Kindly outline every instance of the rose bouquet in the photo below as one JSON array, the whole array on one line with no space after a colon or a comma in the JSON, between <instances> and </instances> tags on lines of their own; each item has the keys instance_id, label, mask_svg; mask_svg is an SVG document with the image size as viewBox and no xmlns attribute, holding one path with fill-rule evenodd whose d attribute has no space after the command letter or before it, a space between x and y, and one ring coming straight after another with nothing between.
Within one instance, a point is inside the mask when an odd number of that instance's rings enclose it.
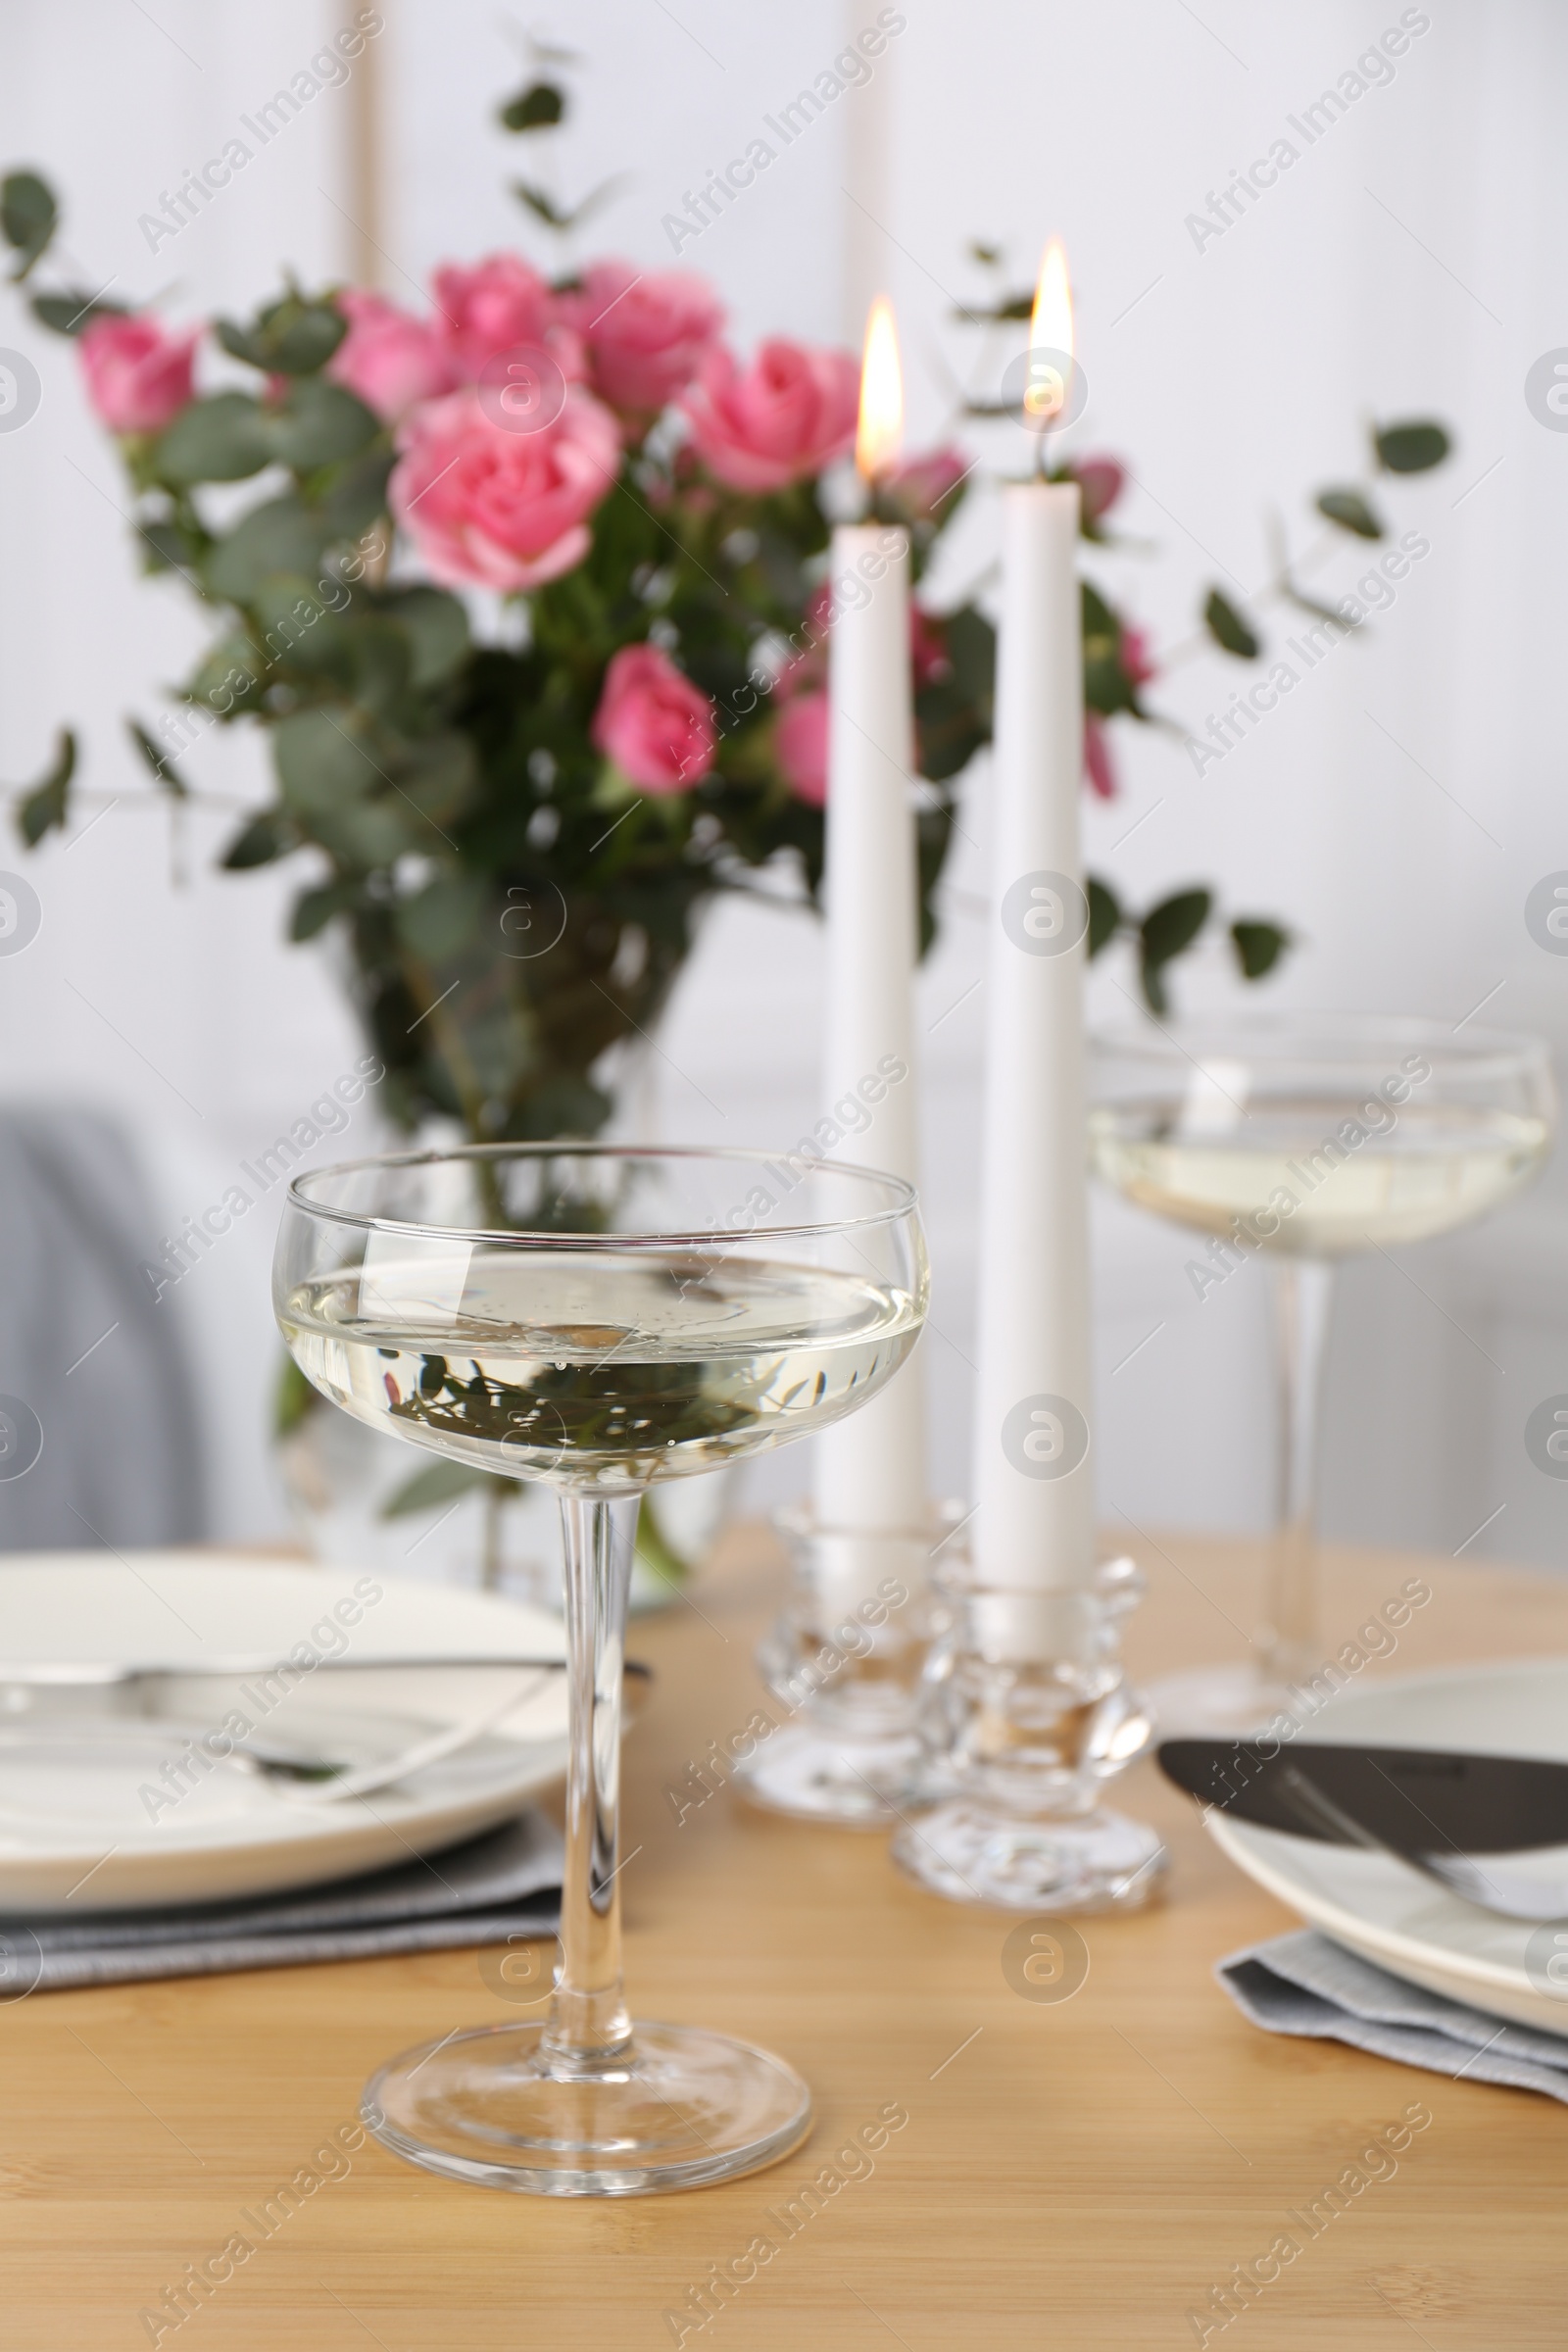
<instances>
[{"instance_id":1,"label":"rose bouquet","mask_svg":"<svg viewBox=\"0 0 1568 2352\"><path fill-rule=\"evenodd\" d=\"M603 260L553 281L514 252L438 270L423 313L356 288L285 292L249 320L181 328L63 288L32 295L34 316L76 338L90 403L121 444L146 570L179 578L213 614L216 637L172 710L131 736L166 795L193 797L182 763L210 728L259 722L271 734L275 797L248 814L222 860L232 870L302 858L291 936L303 942L338 925L359 1011L387 1075L383 1099L402 1124L455 1118L476 1139L593 1133L610 1113L607 1050L650 1034L689 951L700 910L721 890L819 890L826 788L829 504L855 434L858 371L852 356L774 337L744 357L725 342L723 307L701 278ZM924 938L928 941L960 772L990 735L994 631L974 601L937 611L916 596L911 619ZM1117 716L1147 721L1148 640L1084 582L1086 780L1100 794L1114 790L1107 730ZM1136 917L1093 880L1091 953L1130 933L1150 1006L1163 1006L1163 970L1211 920L1212 893L1189 886ZM966 493L969 460L946 446L906 463L878 488L881 514L906 526L916 586ZM49 250L59 213L47 184L24 171L0 182L0 226L24 281ZM68 733L50 774L19 800L28 843L68 822L75 747ZM1080 461L1085 537L1100 541L1124 480L1119 464ZM1287 944L1279 923L1239 919L1229 934L1243 975L1259 977ZM1245 661L1261 650L1252 626L1215 591L1203 611L1209 642ZM530 135L561 121L563 93L538 82L502 116ZM1336 527L1378 535L1360 493L1331 492L1318 503ZM229 379L197 389L211 343ZM1028 312L1015 297L974 316L1007 321ZM564 219L537 189L518 189L553 225ZM234 484L259 492L236 514Z\"/></svg>"},{"instance_id":2,"label":"rose bouquet","mask_svg":"<svg viewBox=\"0 0 1568 2352\"><path fill-rule=\"evenodd\" d=\"M721 343L722 312L700 281L603 263L557 288L514 254L437 271L432 313L417 318L371 294L288 295L244 328L219 324L220 346L259 373L257 388L194 393L194 334L171 335L147 318L101 314L81 322L80 355L94 408L122 442L150 570L173 570L223 616L220 637L146 748L162 783L178 792L182 758L210 725L258 719L272 731L277 799L245 822L224 862L243 869L308 849L317 867L293 906L295 938L345 925L361 1008L404 1122L445 1113L477 1135L515 1138L594 1130L611 1105L590 1075L608 1046L653 1026L688 948L699 905L792 850L812 887L822 860L821 692L798 675L825 622L805 619L827 532L817 483L854 438L858 376L851 359L775 340L744 366ZM258 477L268 494L220 531L203 509L206 485ZM24 822L64 821L59 790Z\"/></svg>"}]
</instances>

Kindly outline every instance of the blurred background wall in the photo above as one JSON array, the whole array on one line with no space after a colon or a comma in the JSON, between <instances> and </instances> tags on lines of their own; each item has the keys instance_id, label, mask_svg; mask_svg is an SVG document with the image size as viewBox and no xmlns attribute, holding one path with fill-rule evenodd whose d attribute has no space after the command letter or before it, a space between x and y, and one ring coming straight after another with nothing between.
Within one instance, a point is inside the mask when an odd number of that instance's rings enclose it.
<instances>
[{"instance_id":1,"label":"blurred background wall","mask_svg":"<svg viewBox=\"0 0 1568 2352\"><path fill-rule=\"evenodd\" d=\"M1137 476L1117 522L1159 554L1097 554L1094 564L1167 649L1187 638L1211 584L1242 600L1267 577L1270 515L1306 543L1311 491L1361 470L1366 421L1435 413L1457 436L1447 467L1383 493L1392 520L1432 541L1394 604L1201 780L1173 739L1117 723L1121 797L1087 811L1089 859L1139 903L1200 878L1218 882L1229 913L1280 913L1299 945L1253 1003L1396 1010L1568 1034L1567 965L1533 943L1522 915L1531 885L1568 862L1559 693L1568 443L1526 407L1526 371L1568 338L1559 128L1568 74L1568 20L1546 0L1435 0L1394 70L1307 146L1285 128L1402 16L1394 0L1285 12L1263 0L1107 0L1090 11L1012 0L905 0L885 57L678 258L721 288L736 335L856 340L868 291L892 291L905 343L915 446L946 428L953 375L979 356L954 313L984 293L967 240L1004 242L1021 283L1053 229L1070 252L1092 403L1072 445L1123 455ZM171 316L249 309L291 265L307 282L375 271L388 294L413 303L433 264L514 243L551 259L506 187L520 166L493 112L527 74L529 30L580 54L578 120L556 162L564 194L616 177L581 247L671 267L664 220L877 15L869 0L801 0L787 13L697 0L582 0L552 18L510 16L488 0L392 1L349 86L324 89L178 237L150 252L138 220L302 67L352 9L295 0L257 10L206 0L11 0L1 37L0 159L42 169L70 206L62 251L84 285L165 299ZM121 722L159 713L202 635L181 590L138 583L115 452L87 416L73 354L3 295L0 333L43 377L38 415L0 443L0 777L40 774L60 717L83 730L85 789L122 798L20 866L43 903L39 937L0 964L0 1095L106 1103L132 1124L164 1220L154 1247L351 1065L359 1048L326 953L284 945L288 875L214 876L228 821L195 814L172 849ZM1556 1563L1568 1490L1534 1470L1521 1442L1529 1409L1568 1384L1568 1221L1557 1172L1494 1225L1347 1272L1329 1372L1326 1524L1333 1533ZM1198 1302L1180 1237L1101 1201L1095 1237L1102 1500L1106 1518L1242 1529L1262 1520L1270 1474L1264 1278L1254 1264ZM748 901L718 910L690 968L633 1114L667 1140L790 1141L817 1115L818 940L808 918ZM922 973L926 1191L938 1284L928 1348L937 1487L966 1489L987 775L974 768L938 948ZM267 1296L271 1205L241 1221L171 1297L198 1358L216 1534L256 1538L283 1525L265 1436L277 1353ZM1282 135L1300 159L1220 236L1198 237L1188 219ZM1203 654L1153 689L1160 706L1200 726L1241 674ZM189 763L207 788L260 798L262 748L207 739ZM993 560L995 505L976 495L943 575L955 595ZM1215 951L1177 980L1187 1008L1234 1002L1240 987ZM1134 980L1118 950L1094 973L1095 1017L1125 1016ZM752 1472L758 1503L798 1488L807 1466L789 1453ZM1341 595L1366 567L1346 539L1314 578ZM380 188L367 174L367 130L379 131Z\"/></svg>"}]
</instances>

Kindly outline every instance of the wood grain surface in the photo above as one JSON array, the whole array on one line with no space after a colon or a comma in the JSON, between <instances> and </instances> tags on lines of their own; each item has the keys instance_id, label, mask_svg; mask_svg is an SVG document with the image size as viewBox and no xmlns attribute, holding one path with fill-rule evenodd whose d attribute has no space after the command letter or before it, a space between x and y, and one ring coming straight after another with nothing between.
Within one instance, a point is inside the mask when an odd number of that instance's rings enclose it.
<instances>
[{"instance_id":1,"label":"wood grain surface","mask_svg":"<svg viewBox=\"0 0 1568 2352\"><path fill-rule=\"evenodd\" d=\"M778 1589L779 1559L763 1530L740 1529L684 1604L634 1629L660 1686L627 1749L626 1940L634 2010L751 2036L788 2055L814 2085L818 2123L808 2145L767 2174L685 2195L612 2203L541 2201L449 2184L352 2140L362 2081L390 2052L463 2025L520 2014L487 1984L475 1951L50 1994L0 2006L0 2343L9 2352L123 2352L151 2342L212 2352L628 2352L680 2342L735 2352L1007 2352L1219 2344L1238 2352L1514 2351L1568 2344L1563 2247L1568 2110L1538 2096L1416 2073L1340 2047L1266 2036L1242 2019L1210 1980L1214 1958L1292 1920L1221 1858L1183 1802L1143 1766L1122 1784L1121 1803L1160 1823L1174 1853L1168 1899L1135 1919L1082 1922L1090 1974L1070 2001L1026 2000L1003 1975L1006 1916L951 1907L902 1883L877 1837L808 1829L748 1813L725 1788L679 1818L667 1791L758 1703L751 1647ZM1413 1573L1434 1591L1379 1672L1568 1648L1568 1585L1501 1569L1343 1551L1329 1557L1325 1623L1332 1651ZM1136 1536L1152 1587L1130 1645L1142 1673L1240 1652L1258 1568L1248 1545ZM1378 2178L1224 2324L1193 2321L1240 2265L1253 2265L1370 2142L1417 2102L1431 2118ZM181 2324L142 2317L238 2234L255 2245ZM754 2275L706 2294L715 2265ZM842 2185L802 2198L829 2166Z\"/></svg>"}]
</instances>

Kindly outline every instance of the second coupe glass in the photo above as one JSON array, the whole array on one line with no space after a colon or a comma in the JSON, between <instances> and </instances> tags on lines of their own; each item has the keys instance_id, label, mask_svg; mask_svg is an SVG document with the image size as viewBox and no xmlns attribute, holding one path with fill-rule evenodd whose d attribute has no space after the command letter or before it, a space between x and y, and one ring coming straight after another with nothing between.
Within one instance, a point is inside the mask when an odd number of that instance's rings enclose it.
<instances>
[{"instance_id":1,"label":"second coupe glass","mask_svg":"<svg viewBox=\"0 0 1568 2352\"><path fill-rule=\"evenodd\" d=\"M1401 1018L1304 1014L1223 1018L1107 1033L1093 1041L1090 1129L1094 1170L1123 1197L1211 1238L1198 1272L1217 1282L1255 1252L1272 1265L1278 1354L1278 1502L1260 1660L1254 1666L1206 1668L1149 1688L1162 1728L1246 1735L1290 1706L1292 1686L1318 1667L1314 1527L1319 1390L1336 1262L1348 1254L1426 1240L1485 1215L1527 1183L1545 1160L1555 1110L1546 1048L1540 1041Z\"/></svg>"}]
</instances>

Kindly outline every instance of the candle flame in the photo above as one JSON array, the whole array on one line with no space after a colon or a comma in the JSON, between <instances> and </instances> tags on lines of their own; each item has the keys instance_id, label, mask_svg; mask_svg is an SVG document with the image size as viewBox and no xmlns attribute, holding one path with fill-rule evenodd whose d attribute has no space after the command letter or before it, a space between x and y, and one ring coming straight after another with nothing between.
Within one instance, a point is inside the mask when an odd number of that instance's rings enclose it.
<instances>
[{"instance_id":1,"label":"candle flame","mask_svg":"<svg viewBox=\"0 0 1568 2352\"><path fill-rule=\"evenodd\" d=\"M858 472L869 483L888 473L898 461L902 445L904 401L901 365L891 303L878 297L869 313L863 354L856 457Z\"/></svg>"},{"instance_id":2,"label":"candle flame","mask_svg":"<svg viewBox=\"0 0 1568 2352\"><path fill-rule=\"evenodd\" d=\"M1033 356L1023 401L1026 416L1042 427L1050 426L1065 410L1071 397L1075 346L1072 299L1064 250L1059 238L1053 238L1045 249L1031 317L1030 353L1063 355L1068 364L1064 373L1058 365Z\"/></svg>"}]
</instances>

